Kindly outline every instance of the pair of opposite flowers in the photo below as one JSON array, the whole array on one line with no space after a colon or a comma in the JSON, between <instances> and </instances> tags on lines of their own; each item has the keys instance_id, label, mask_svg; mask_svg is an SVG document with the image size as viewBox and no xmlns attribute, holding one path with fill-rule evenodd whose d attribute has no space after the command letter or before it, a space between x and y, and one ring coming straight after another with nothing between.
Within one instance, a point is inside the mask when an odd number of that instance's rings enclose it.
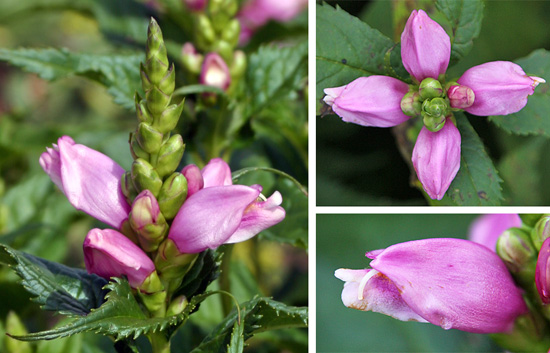
<instances>
[{"instance_id":1,"label":"pair of opposite flowers","mask_svg":"<svg viewBox=\"0 0 550 353\"><path fill-rule=\"evenodd\" d=\"M92 229L86 236L83 247L85 264L88 271L105 278L126 276L131 287L147 292L147 285L158 276L155 264L160 255L161 261L180 254L196 254L209 248L213 249L223 244L241 242L278 223L284 219L285 211L281 206L283 196L277 191L267 199L261 195L262 186L233 185L230 168L226 162L218 158L211 160L202 170L192 164L183 168L181 174L185 177L187 186L187 197L180 209L174 211L175 216L169 225L165 220L155 196L148 190L143 190L130 205L121 191L121 179L125 173L124 169L106 155L75 142L69 136L63 136L39 158L41 166L77 210L83 211L115 229ZM149 227L163 226L163 242L156 252L156 259L140 239L131 239L122 233L127 229L128 222L132 222L131 227L138 232L143 228L146 233Z\"/></svg>"},{"instance_id":2,"label":"pair of opposite flowers","mask_svg":"<svg viewBox=\"0 0 550 353\"><path fill-rule=\"evenodd\" d=\"M512 260L519 255L513 255L517 245L523 255L531 247L525 244L532 242L538 253L534 258L536 262L534 278L529 275L527 285L531 288L533 279L540 299L533 299L543 305L550 304L550 239L547 227L550 223L550 217L543 217L531 231L531 240L516 241L515 231L522 227L522 221L517 214L492 214L482 216L475 221L470 229L469 240L448 238L423 239L396 244L384 249L367 252L366 256L371 259L371 269L352 270L339 268L334 275L345 282L341 300L348 307L360 310L379 312L403 321L429 322L445 329L455 329L476 333L507 333L513 329L515 320L522 314L527 314L529 310L523 297L524 291L517 286L505 263L496 252L496 247L503 248Z\"/></svg>"},{"instance_id":3,"label":"pair of opposite flowers","mask_svg":"<svg viewBox=\"0 0 550 353\"><path fill-rule=\"evenodd\" d=\"M469 113L482 116L512 114L522 109L527 103L527 95L532 95L536 86L546 81L540 77L527 76L520 66L511 62L501 61L490 62L469 68L456 82L442 83L450 60L451 48L450 38L439 24L431 19L423 10L414 10L410 16L401 35L401 56L404 67L411 76L413 84L409 85L395 78L376 75L359 78L344 86L325 89L325 102L345 121L365 126L380 127L391 127L401 124L413 116L422 116L424 125L418 135L412 154L412 162L419 180L430 198L441 200L455 177L460 167L461 137L453 119L452 110L464 110Z\"/></svg>"}]
</instances>

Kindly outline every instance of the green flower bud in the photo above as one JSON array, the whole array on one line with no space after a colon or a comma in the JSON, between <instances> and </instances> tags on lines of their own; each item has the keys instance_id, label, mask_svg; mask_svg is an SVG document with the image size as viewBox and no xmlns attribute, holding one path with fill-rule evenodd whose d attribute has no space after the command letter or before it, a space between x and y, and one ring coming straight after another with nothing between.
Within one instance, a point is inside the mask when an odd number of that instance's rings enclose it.
<instances>
[{"instance_id":1,"label":"green flower bud","mask_svg":"<svg viewBox=\"0 0 550 353\"><path fill-rule=\"evenodd\" d=\"M157 85L165 75L169 65L166 48L163 39L162 33L157 23L154 19L151 19L148 30L148 35L146 49L146 56L145 71L150 81L153 85Z\"/></svg>"},{"instance_id":2,"label":"green flower bud","mask_svg":"<svg viewBox=\"0 0 550 353\"><path fill-rule=\"evenodd\" d=\"M162 186L157 199L161 211L167 220L172 220L177 214L187 197L187 193L188 189L187 180L183 174L176 172L171 175L170 177L165 180Z\"/></svg>"},{"instance_id":3,"label":"green flower bud","mask_svg":"<svg viewBox=\"0 0 550 353\"><path fill-rule=\"evenodd\" d=\"M135 244L139 246L140 244L136 233L132 227L128 218L121 224L120 228L120 232L123 234Z\"/></svg>"},{"instance_id":4,"label":"green flower bud","mask_svg":"<svg viewBox=\"0 0 550 353\"><path fill-rule=\"evenodd\" d=\"M531 242L529 234L520 228L510 228L502 233L498 239L496 249L497 253L501 258L509 270L520 283L533 283L537 258L538 254Z\"/></svg>"},{"instance_id":5,"label":"green flower bud","mask_svg":"<svg viewBox=\"0 0 550 353\"><path fill-rule=\"evenodd\" d=\"M150 125L146 123L140 123L136 132L135 137L137 141L143 150L148 153L157 153L162 145L164 135L155 129Z\"/></svg>"},{"instance_id":6,"label":"green flower bud","mask_svg":"<svg viewBox=\"0 0 550 353\"><path fill-rule=\"evenodd\" d=\"M246 55L243 51L239 50L235 50L233 54L233 58L232 63L230 67L230 75L232 79L232 80L236 81L240 78L243 77L246 70L247 63L247 59Z\"/></svg>"},{"instance_id":7,"label":"green flower bud","mask_svg":"<svg viewBox=\"0 0 550 353\"><path fill-rule=\"evenodd\" d=\"M173 299L168 308L166 314L167 317L177 315L183 312L183 310L187 307L188 303L187 297L183 295L182 295Z\"/></svg>"},{"instance_id":8,"label":"green flower bud","mask_svg":"<svg viewBox=\"0 0 550 353\"><path fill-rule=\"evenodd\" d=\"M174 64L172 63L164 78L163 78L159 84L159 88L165 95L170 96L171 96L175 88L175 75Z\"/></svg>"},{"instance_id":9,"label":"green flower bud","mask_svg":"<svg viewBox=\"0 0 550 353\"><path fill-rule=\"evenodd\" d=\"M219 40L214 43L212 47L213 51L218 53L223 59L226 63L231 63L231 62L233 58L233 48L234 48L231 44L226 41L222 40Z\"/></svg>"},{"instance_id":10,"label":"green flower bud","mask_svg":"<svg viewBox=\"0 0 550 353\"><path fill-rule=\"evenodd\" d=\"M423 118L423 122L427 129L433 132L436 132L442 129L445 123L449 107L445 100L441 98L435 98L431 100L425 100L422 105L422 110L421 114Z\"/></svg>"},{"instance_id":11,"label":"green flower bud","mask_svg":"<svg viewBox=\"0 0 550 353\"><path fill-rule=\"evenodd\" d=\"M134 200L138 193L134 186L130 172L126 172L122 175L121 180L121 190L126 199L129 204L132 204L133 200Z\"/></svg>"},{"instance_id":12,"label":"green flower bud","mask_svg":"<svg viewBox=\"0 0 550 353\"><path fill-rule=\"evenodd\" d=\"M137 140L136 139L135 134L131 133L130 136L130 151L134 160L138 158L143 158L141 159L149 160L149 153L145 152L141 147Z\"/></svg>"},{"instance_id":13,"label":"green flower bud","mask_svg":"<svg viewBox=\"0 0 550 353\"><path fill-rule=\"evenodd\" d=\"M536 249L540 250L543 242L550 236L550 216L545 216L539 220L531 231L531 239Z\"/></svg>"},{"instance_id":14,"label":"green flower bud","mask_svg":"<svg viewBox=\"0 0 550 353\"><path fill-rule=\"evenodd\" d=\"M163 281L176 281L181 283L181 280L191 267L198 256L198 254L181 254L174 242L168 238L160 244L157 254L154 260L155 266ZM169 292L170 288L168 288Z\"/></svg>"},{"instance_id":15,"label":"green flower bud","mask_svg":"<svg viewBox=\"0 0 550 353\"><path fill-rule=\"evenodd\" d=\"M158 173L161 178L174 172L178 166L180 162L183 155L185 146L182 139L181 135L177 134L170 137L161 147L159 153L156 169Z\"/></svg>"},{"instance_id":16,"label":"green flower bud","mask_svg":"<svg viewBox=\"0 0 550 353\"><path fill-rule=\"evenodd\" d=\"M209 46L216 41L216 35L214 29L210 20L204 13L196 14L196 19L197 23L196 28L197 43L201 48L205 49Z\"/></svg>"},{"instance_id":17,"label":"green flower bud","mask_svg":"<svg viewBox=\"0 0 550 353\"><path fill-rule=\"evenodd\" d=\"M158 312L164 310L166 298L166 293L158 275L156 271L154 271L145 280L141 286L136 289L138 289L138 293L143 303L148 310L156 316L155 313L159 316L164 316L164 312Z\"/></svg>"},{"instance_id":18,"label":"green flower bud","mask_svg":"<svg viewBox=\"0 0 550 353\"><path fill-rule=\"evenodd\" d=\"M168 133L176 128L178 122L184 107L184 100L182 100L179 105L173 104L166 108L158 119L156 125L155 125L160 132L164 134Z\"/></svg>"},{"instance_id":19,"label":"green flower bud","mask_svg":"<svg viewBox=\"0 0 550 353\"><path fill-rule=\"evenodd\" d=\"M150 124L154 123L153 122L153 118L148 109L146 101L144 100L136 93L135 96L135 105L139 123L140 122L144 122Z\"/></svg>"},{"instance_id":20,"label":"green flower bud","mask_svg":"<svg viewBox=\"0 0 550 353\"><path fill-rule=\"evenodd\" d=\"M129 217L130 224L137 234L138 239L142 249L147 252L151 252L156 251L160 243L163 241L167 234L168 230L168 225L164 217L159 208L157 200L149 190L144 190L135 198Z\"/></svg>"},{"instance_id":21,"label":"green flower bud","mask_svg":"<svg viewBox=\"0 0 550 353\"><path fill-rule=\"evenodd\" d=\"M202 63L204 59L204 56L198 53L192 43L188 42L183 45L182 51L182 62L185 68L190 72L196 74L200 74Z\"/></svg>"},{"instance_id":22,"label":"green flower bud","mask_svg":"<svg viewBox=\"0 0 550 353\"><path fill-rule=\"evenodd\" d=\"M149 91L153 85L150 80L147 74L146 69L142 63L140 63L140 74L142 85L142 87L144 91L145 92Z\"/></svg>"},{"instance_id":23,"label":"green flower bud","mask_svg":"<svg viewBox=\"0 0 550 353\"><path fill-rule=\"evenodd\" d=\"M536 224L543 216L542 214L519 214L520 220L521 218L522 223L529 227L534 227Z\"/></svg>"},{"instance_id":24,"label":"green flower bud","mask_svg":"<svg viewBox=\"0 0 550 353\"><path fill-rule=\"evenodd\" d=\"M147 106L150 112L155 116L157 116L161 114L171 101L171 96L164 93L157 87L153 86L150 90L146 92L145 98L147 102Z\"/></svg>"},{"instance_id":25,"label":"green flower bud","mask_svg":"<svg viewBox=\"0 0 550 353\"><path fill-rule=\"evenodd\" d=\"M20 336L28 334L28 332L26 328L18 316L14 311L9 311L7 316L5 325L6 327L6 332L12 335L16 336ZM33 351L32 347L30 342L20 341L12 338L8 336L5 336L4 346L7 353L32 353Z\"/></svg>"},{"instance_id":26,"label":"green flower bud","mask_svg":"<svg viewBox=\"0 0 550 353\"><path fill-rule=\"evenodd\" d=\"M422 104L420 101L420 95L417 91L408 92L401 100L401 109L405 115L412 116L416 116L421 113L422 109Z\"/></svg>"},{"instance_id":27,"label":"green flower bud","mask_svg":"<svg viewBox=\"0 0 550 353\"><path fill-rule=\"evenodd\" d=\"M150 190L155 197L158 195L162 186L162 180L154 168L146 160L139 158L133 162L131 172L131 176L133 184L135 188L138 192L145 190Z\"/></svg>"},{"instance_id":28,"label":"green flower bud","mask_svg":"<svg viewBox=\"0 0 550 353\"><path fill-rule=\"evenodd\" d=\"M443 93L443 89L441 83L437 80L429 77L426 78L420 83L419 90L420 95L423 100L437 98L442 97Z\"/></svg>"},{"instance_id":29,"label":"green flower bud","mask_svg":"<svg viewBox=\"0 0 550 353\"><path fill-rule=\"evenodd\" d=\"M241 28L240 26L240 22L236 19L231 19L222 30L221 35L221 39L227 42L233 49L237 46L239 38Z\"/></svg>"}]
</instances>

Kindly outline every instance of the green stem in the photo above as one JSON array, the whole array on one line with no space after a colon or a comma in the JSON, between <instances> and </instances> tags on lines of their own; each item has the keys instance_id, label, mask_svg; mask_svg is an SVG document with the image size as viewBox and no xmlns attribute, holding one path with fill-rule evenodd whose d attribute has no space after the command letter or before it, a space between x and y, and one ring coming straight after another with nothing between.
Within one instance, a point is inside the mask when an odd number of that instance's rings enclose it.
<instances>
[{"instance_id":1,"label":"green stem","mask_svg":"<svg viewBox=\"0 0 550 353\"><path fill-rule=\"evenodd\" d=\"M155 332L148 335L150 341L152 345L152 352L155 353L170 353L170 341L162 331L160 332Z\"/></svg>"},{"instance_id":2,"label":"green stem","mask_svg":"<svg viewBox=\"0 0 550 353\"><path fill-rule=\"evenodd\" d=\"M221 271L219 281L220 290L230 293L230 282L229 277L231 258L233 247L234 246L230 244L224 246L224 251L223 260L221 266ZM228 296L222 295L224 296L220 296L223 312L224 317L228 315L231 312L233 305L232 299Z\"/></svg>"}]
</instances>

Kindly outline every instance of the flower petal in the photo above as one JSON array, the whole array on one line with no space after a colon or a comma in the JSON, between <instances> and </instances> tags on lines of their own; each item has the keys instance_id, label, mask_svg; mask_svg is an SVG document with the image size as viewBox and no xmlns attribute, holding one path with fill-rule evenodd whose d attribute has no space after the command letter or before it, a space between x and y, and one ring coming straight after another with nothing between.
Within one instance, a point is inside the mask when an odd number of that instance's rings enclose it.
<instances>
[{"instance_id":1,"label":"flower petal","mask_svg":"<svg viewBox=\"0 0 550 353\"><path fill-rule=\"evenodd\" d=\"M527 103L527 97L533 94L536 86L540 83L545 81L537 77L528 77L520 66L511 62L503 61L496 61L482 64L468 69L457 82L462 85L470 87L475 92L475 99L473 105L465 109L469 113L482 116L495 115L505 115L514 113L522 109Z\"/></svg>"},{"instance_id":2,"label":"flower petal","mask_svg":"<svg viewBox=\"0 0 550 353\"><path fill-rule=\"evenodd\" d=\"M238 228L246 208L257 199L260 192L253 188L240 185L207 187L194 194L186 200L173 221L168 237L173 240L181 253L197 253L210 248L215 248L226 242L229 238Z\"/></svg>"},{"instance_id":3,"label":"flower petal","mask_svg":"<svg viewBox=\"0 0 550 353\"><path fill-rule=\"evenodd\" d=\"M441 238L412 241L391 246L379 254L369 265L383 274L393 282L410 308L428 321L445 329L453 328L474 333L488 333L505 332L512 328L515 318L528 310L516 285L502 260L494 252L479 244L460 239Z\"/></svg>"},{"instance_id":4,"label":"flower petal","mask_svg":"<svg viewBox=\"0 0 550 353\"><path fill-rule=\"evenodd\" d=\"M408 85L401 81L390 77L374 75L376 76L361 77L353 81L344 87L328 88L323 91L327 94L324 101L332 106L332 110L341 117L343 121L365 126L384 127L396 126L410 118L401 111L401 100L408 91Z\"/></svg>"},{"instance_id":5,"label":"flower petal","mask_svg":"<svg viewBox=\"0 0 550 353\"><path fill-rule=\"evenodd\" d=\"M196 165L192 164L184 167L181 172L185 177L187 181L187 185L188 189L187 193L187 197L189 197L204 187L204 180L200 170Z\"/></svg>"},{"instance_id":6,"label":"flower petal","mask_svg":"<svg viewBox=\"0 0 550 353\"><path fill-rule=\"evenodd\" d=\"M80 144L75 144L71 138L65 136L58 140L58 145L48 151L49 158L44 153L41 157L41 165L56 184L62 189L69 201L76 209L81 210L103 222L119 229L124 220L128 218L130 207L126 201L120 187L120 180L125 171L115 162L103 154Z\"/></svg>"},{"instance_id":7,"label":"flower petal","mask_svg":"<svg viewBox=\"0 0 550 353\"><path fill-rule=\"evenodd\" d=\"M468 239L472 241L483 245L493 251L496 251L496 244L499 236L506 230L513 227L520 227L522 223L520 217L516 214L488 214L478 217L471 225L469 231Z\"/></svg>"},{"instance_id":8,"label":"flower petal","mask_svg":"<svg viewBox=\"0 0 550 353\"><path fill-rule=\"evenodd\" d=\"M223 159L219 158L215 158L210 160L208 164L201 170L202 175L204 179L204 187L232 185L231 171L229 166Z\"/></svg>"},{"instance_id":9,"label":"flower petal","mask_svg":"<svg viewBox=\"0 0 550 353\"><path fill-rule=\"evenodd\" d=\"M434 21L422 10L413 10L406 24L401 36L401 53L403 64L406 70L419 82L428 77L438 80L439 75L446 73L449 62L451 50L450 38L442 27L438 23Z\"/></svg>"},{"instance_id":10,"label":"flower petal","mask_svg":"<svg viewBox=\"0 0 550 353\"><path fill-rule=\"evenodd\" d=\"M437 132L431 132L426 127L422 127L413 150L412 157L412 161L418 177L424 189L432 199L441 200L445 194L458 171L460 167L460 160L461 138L459 131L449 118L443 128Z\"/></svg>"},{"instance_id":11,"label":"flower petal","mask_svg":"<svg viewBox=\"0 0 550 353\"><path fill-rule=\"evenodd\" d=\"M235 243L247 240L253 237L262 231L282 221L285 217L285 210L279 206L282 202L282 195L277 191L265 201L261 202L254 202L249 205L244 212L244 215L238 228L235 232L225 243Z\"/></svg>"},{"instance_id":12,"label":"flower petal","mask_svg":"<svg viewBox=\"0 0 550 353\"><path fill-rule=\"evenodd\" d=\"M550 238L547 238L543 243L539 253L536 266L535 277L535 282L537 290L541 299L544 304L549 304L550 302Z\"/></svg>"},{"instance_id":13,"label":"flower petal","mask_svg":"<svg viewBox=\"0 0 550 353\"><path fill-rule=\"evenodd\" d=\"M87 235L83 245L85 265L89 273L93 273L105 278L127 276L129 283L132 288L136 288L140 286L151 273L155 271L155 267L151 259L136 245L125 236L117 231L109 229L102 230L97 228L91 230Z\"/></svg>"},{"instance_id":14,"label":"flower petal","mask_svg":"<svg viewBox=\"0 0 550 353\"><path fill-rule=\"evenodd\" d=\"M409 321L428 322L413 311L402 299L397 288L386 276L372 269L359 270L339 269L335 272L335 276L345 282L341 297L345 306L359 310L378 312L395 318L402 321ZM361 282L368 274L372 276L368 281L362 291L363 298L359 299L358 294Z\"/></svg>"}]
</instances>

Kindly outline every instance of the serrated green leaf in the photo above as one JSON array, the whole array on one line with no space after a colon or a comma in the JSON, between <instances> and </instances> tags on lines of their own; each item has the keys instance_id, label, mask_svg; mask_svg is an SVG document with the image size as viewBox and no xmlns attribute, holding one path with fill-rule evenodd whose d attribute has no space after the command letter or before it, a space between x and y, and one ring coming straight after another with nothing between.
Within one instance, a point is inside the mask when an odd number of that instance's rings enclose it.
<instances>
[{"instance_id":1,"label":"serrated green leaf","mask_svg":"<svg viewBox=\"0 0 550 353\"><path fill-rule=\"evenodd\" d=\"M308 46L306 40L291 47L261 46L257 52L250 55L245 78L246 80L246 107L244 116L248 117L255 114L266 106L275 101L288 98L290 94L298 89L302 86L305 87L305 79L307 76L307 56Z\"/></svg>"},{"instance_id":2,"label":"serrated green leaf","mask_svg":"<svg viewBox=\"0 0 550 353\"><path fill-rule=\"evenodd\" d=\"M236 321L233 327L230 342L227 348L227 352L230 353L239 353L243 352L244 348L244 337L243 333L244 329L244 324L245 323Z\"/></svg>"},{"instance_id":3,"label":"serrated green leaf","mask_svg":"<svg viewBox=\"0 0 550 353\"><path fill-rule=\"evenodd\" d=\"M35 300L47 310L54 310L69 315L86 315L93 309L99 307L103 302L106 292L103 288L107 281L97 275L89 274L84 270L71 268L64 265L42 259L16 250L0 243L0 262L12 267L21 278L23 286L32 294L36 296Z\"/></svg>"},{"instance_id":4,"label":"serrated green leaf","mask_svg":"<svg viewBox=\"0 0 550 353\"><path fill-rule=\"evenodd\" d=\"M459 171L442 201L445 203L463 206L495 206L500 205L502 199L501 180L496 169L486 151L479 137L463 113L455 113L458 128L461 135L461 162Z\"/></svg>"},{"instance_id":5,"label":"serrated green leaf","mask_svg":"<svg viewBox=\"0 0 550 353\"><path fill-rule=\"evenodd\" d=\"M357 18L338 7L334 8L328 5L324 4L316 6L316 66L317 77L316 82L316 97L319 102L323 96L323 89L345 85L359 77L377 74L382 75L388 74L384 66L384 56L394 45L393 41Z\"/></svg>"},{"instance_id":6,"label":"serrated green leaf","mask_svg":"<svg viewBox=\"0 0 550 353\"><path fill-rule=\"evenodd\" d=\"M241 309L241 325L243 325L243 335L245 340L258 333L270 330L295 327L307 327L308 317L308 311L307 307L292 307L280 302L275 301L271 299L262 297L257 297L240 305ZM220 352L224 352L231 339L235 323L238 319L237 310L232 311L203 341L200 345L193 350L192 353Z\"/></svg>"},{"instance_id":7,"label":"serrated green leaf","mask_svg":"<svg viewBox=\"0 0 550 353\"><path fill-rule=\"evenodd\" d=\"M436 8L445 15L451 24L451 52L450 65L454 64L469 53L473 45L473 40L478 37L481 29L483 14L484 4L482 0L436 0Z\"/></svg>"},{"instance_id":8,"label":"serrated green leaf","mask_svg":"<svg viewBox=\"0 0 550 353\"><path fill-rule=\"evenodd\" d=\"M523 109L516 113L504 116L493 116L489 117L490 121L494 123L499 127L510 133L522 135L542 135L546 137L550 137L550 119L548 119L548 113L550 110L550 83L543 83L536 88L533 95L528 97L527 105ZM538 49L526 57L515 61L527 74L544 78L550 81L550 51L543 49Z\"/></svg>"},{"instance_id":9,"label":"serrated green leaf","mask_svg":"<svg viewBox=\"0 0 550 353\"><path fill-rule=\"evenodd\" d=\"M114 337L116 341L128 338L134 339L144 334L165 330L171 327L179 325L185 321L200 302L207 297L208 293L193 297L186 308L178 315L162 318L151 318L147 317L136 300L126 279L115 278L115 282L110 283L105 287L111 291L106 295L107 301L100 307L92 311L88 315L78 318L66 325L53 329L21 336L15 336L14 338L26 341L47 340L70 336L82 332L90 331Z\"/></svg>"},{"instance_id":10,"label":"serrated green leaf","mask_svg":"<svg viewBox=\"0 0 550 353\"><path fill-rule=\"evenodd\" d=\"M115 102L131 110L134 106L134 93L141 85L139 70L139 64L144 57L140 54L116 55L100 55L73 53L66 49L6 49L0 48L0 60L6 61L13 65L21 68L26 71L38 74L41 78L51 81L73 75L81 76L98 82L106 86L107 90L113 97Z\"/></svg>"}]
</instances>

